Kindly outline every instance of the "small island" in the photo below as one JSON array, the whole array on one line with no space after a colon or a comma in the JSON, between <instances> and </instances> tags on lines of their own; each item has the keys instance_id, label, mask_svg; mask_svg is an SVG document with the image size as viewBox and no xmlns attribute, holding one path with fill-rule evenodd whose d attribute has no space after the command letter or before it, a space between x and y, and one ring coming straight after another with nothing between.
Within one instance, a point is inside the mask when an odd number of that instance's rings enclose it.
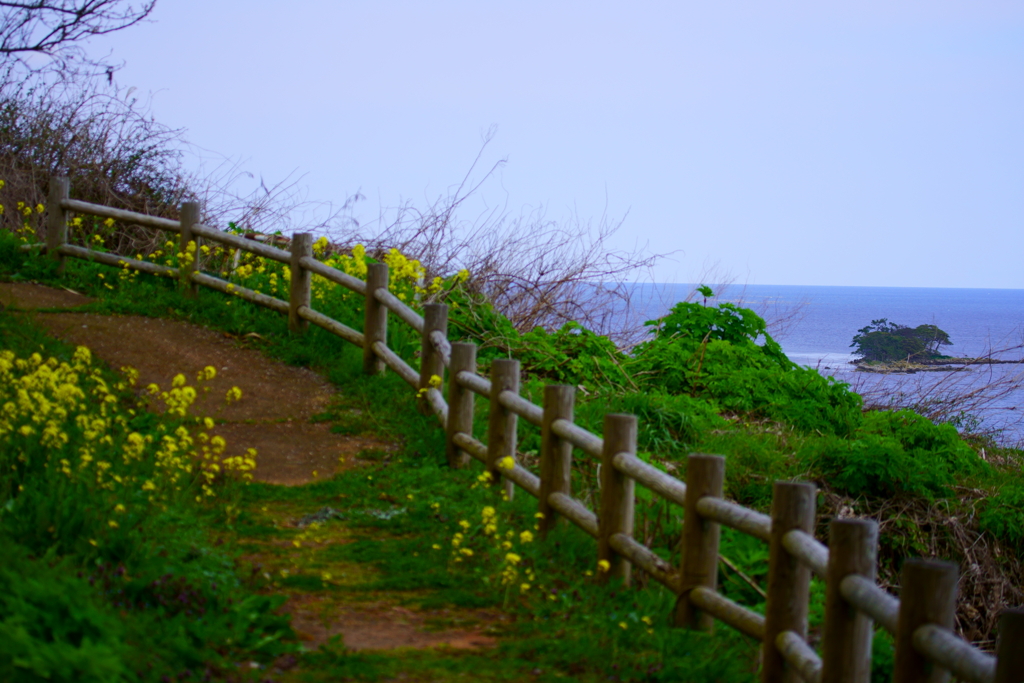
<instances>
[{"instance_id":1,"label":"small island","mask_svg":"<svg viewBox=\"0 0 1024 683\"><path fill-rule=\"evenodd\" d=\"M857 371L890 374L907 374L932 371L963 371L974 365L1022 363L1024 360L1005 360L988 357L973 358L944 356L940 352L940 347L952 345L948 333L933 325L922 325L911 327L894 323L882 318L859 330L851 344L859 358L853 361Z\"/></svg>"}]
</instances>

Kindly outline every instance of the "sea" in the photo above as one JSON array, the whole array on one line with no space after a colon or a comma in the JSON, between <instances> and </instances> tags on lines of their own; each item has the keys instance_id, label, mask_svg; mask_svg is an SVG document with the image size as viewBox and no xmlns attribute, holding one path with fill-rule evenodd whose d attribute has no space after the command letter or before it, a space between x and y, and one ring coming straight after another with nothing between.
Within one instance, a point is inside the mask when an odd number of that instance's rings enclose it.
<instances>
[{"instance_id":1,"label":"sea","mask_svg":"<svg viewBox=\"0 0 1024 683\"><path fill-rule=\"evenodd\" d=\"M952 344L941 348L946 356L1024 360L1024 289L973 289L762 285L712 287L716 296L707 302L727 301L751 308L768 321L770 333L792 361L845 381L872 405L929 405L943 409L946 418L963 430L990 433L1001 445L1024 446L1024 364L975 365L961 371L882 375L857 371L850 343L858 331L880 318L911 327L930 323L947 332ZM683 284L635 284L632 303L635 316L649 321L665 315L676 302L703 298L694 294L695 285Z\"/></svg>"}]
</instances>

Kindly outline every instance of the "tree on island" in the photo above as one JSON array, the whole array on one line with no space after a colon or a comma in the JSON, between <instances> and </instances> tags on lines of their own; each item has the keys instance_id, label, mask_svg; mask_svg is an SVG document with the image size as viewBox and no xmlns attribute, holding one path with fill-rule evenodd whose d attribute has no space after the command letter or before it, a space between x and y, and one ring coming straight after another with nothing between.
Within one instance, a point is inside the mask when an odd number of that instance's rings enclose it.
<instances>
[{"instance_id":1,"label":"tree on island","mask_svg":"<svg viewBox=\"0 0 1024 683\"><path fill-rule=\"evenodd\" d=\"M863 360L887 362L898 361L917 361L941 357L939 347L952 344L947 333L934 325L920 325L914 328L890 322L885 318L872 321L871 325L859 330L851 345Z\"/></svg>"}]
</instances>

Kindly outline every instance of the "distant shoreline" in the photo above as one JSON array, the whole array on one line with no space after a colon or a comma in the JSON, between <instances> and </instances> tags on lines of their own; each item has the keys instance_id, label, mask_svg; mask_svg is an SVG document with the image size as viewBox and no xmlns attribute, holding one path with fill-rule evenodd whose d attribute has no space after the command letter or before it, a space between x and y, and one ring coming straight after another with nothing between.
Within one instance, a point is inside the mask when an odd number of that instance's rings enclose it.
<instances>
[{"instance_id":1,"label":"distant shoreline","mask_svg":"<svg viewBox=\"0 0 1024 683\"><path fill-rule=\"evenodd\" d=\"M887 362L856 360L852 361L856 371L883 374L911 374L919 372L953 372L969 370L969 366L976 365L1019 364L1024 363L1024 359L1014 360L1006 360L983 357L979 358L949 358L931 359L916 361L897 361Z\"/></svg>"}]
</instances>

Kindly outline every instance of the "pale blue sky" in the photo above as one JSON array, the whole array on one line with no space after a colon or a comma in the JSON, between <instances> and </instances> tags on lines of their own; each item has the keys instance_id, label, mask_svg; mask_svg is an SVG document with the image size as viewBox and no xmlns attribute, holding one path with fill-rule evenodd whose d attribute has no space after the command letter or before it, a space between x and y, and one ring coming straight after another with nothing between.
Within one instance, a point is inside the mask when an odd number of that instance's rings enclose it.
<instances>
[{"instance_id":1,"label":"pale blue sky","mask_svg":"<svg viewBox=\"0 0 1024 683\"><path fill-rule=\"evenodd\" d=\"M247 160L245 167L273 183L298 170L311 199L341 201L358 190L368 197L355 212L364 223L405 199L422 206L462 178L492 123L498 133L484 154L483 167L507 156L508 164L483 191L482 199L518 211L543 205L549 218L627 216L618 240L627 247L638 240L656 252L678 252L655 272L659 282L693 282L710 263L751 284L777 284L1024 288L1024 4L1018 2L868 1L835 8L819 2L436 2L227 1L160 0L151 23L106 38L91 47L127 61L118 82L153 94L153 114L167 125L184 127L197 146Z\"/></svg>"}]
</instances>

